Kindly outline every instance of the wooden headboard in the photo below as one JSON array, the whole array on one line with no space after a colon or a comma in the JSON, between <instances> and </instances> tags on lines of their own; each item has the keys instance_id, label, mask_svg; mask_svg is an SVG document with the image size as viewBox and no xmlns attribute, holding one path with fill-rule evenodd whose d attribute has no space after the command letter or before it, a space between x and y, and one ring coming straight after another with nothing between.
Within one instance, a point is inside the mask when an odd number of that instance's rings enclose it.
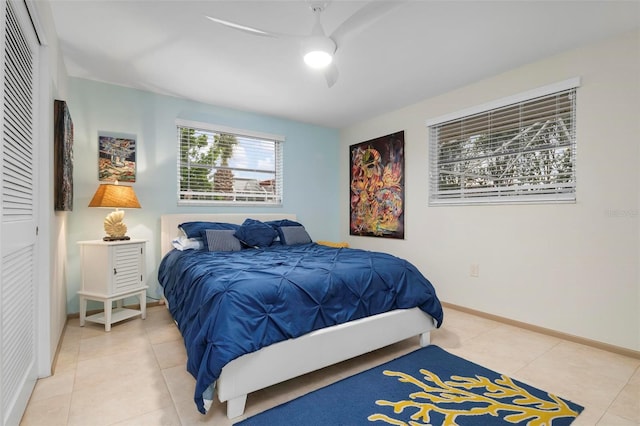
<instances>
[{"instance_id":1,"label":"wooden headboard","mask_svg":"<svg viewBox=\"0 0 640 426\"><path fill-rule=\"evenodd\" d=\"M296 220L296 215L292 214L276 213L263 214L265 213L253 214L244 213L236 214L212 214L200 213L196 214L190 213L174 214L161 215L161 257L173 248L171 241L178 236L184 235L178 228L178 225L185 222L194 221L202 221L221 222L238 224L242 224L246 218L250 218L262 221L285 219Z\"/></svg>"}]
</instances>

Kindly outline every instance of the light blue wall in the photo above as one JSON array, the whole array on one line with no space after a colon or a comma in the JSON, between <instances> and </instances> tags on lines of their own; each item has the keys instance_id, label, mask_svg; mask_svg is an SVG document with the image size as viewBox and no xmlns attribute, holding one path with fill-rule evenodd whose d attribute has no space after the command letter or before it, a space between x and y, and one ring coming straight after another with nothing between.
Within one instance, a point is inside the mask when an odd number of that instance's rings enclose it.
<instances>
[{"instance_id":1,"label":"light blue wall","mask_svg":"<svg viewBox=\"0 0 640 426\"><path fill-rule=\"evenodd\" d=\"M69 216L67 235L68 264L66 270L68 294L67 306L69 314L78 312L77 292L80 288L80 269L78 241L103 238L104 234L102 223L109 210L86 207L98 186L98 132L103 131L137 135L137 170L136 181L133 185L142 207L138 210L126 210L125 217L129 237L148 239L147 262L149 293L150 298L157 298L161 295L157 280L157 271L160 260L160 215L166 213L191 212L249 213L280 212L297 214L299 220L305 225L313 239L337 240L339 236L339 175L338 170L340 149L338 130L198 103L182 99L80 79L70 79L70 95L67 101L74 125L74 210ZM285 136L284 151L284 203L282 207L177 207L177 142L175 122L176 118L216 124L234 128Z\"/></svg>"}]
</instances>

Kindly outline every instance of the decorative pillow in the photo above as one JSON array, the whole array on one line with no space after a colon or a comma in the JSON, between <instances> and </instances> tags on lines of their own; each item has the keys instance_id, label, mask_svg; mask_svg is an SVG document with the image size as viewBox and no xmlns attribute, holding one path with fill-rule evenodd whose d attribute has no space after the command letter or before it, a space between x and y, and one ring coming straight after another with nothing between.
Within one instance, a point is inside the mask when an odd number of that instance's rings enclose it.
<instances>
[{"instance_id":1,"label":"decorative pillow","mask_svg":"<svg viewBox=\"0 0 640 426\"><path fill-rule=\"evenodd\" d=\"M192 238L205 238L204 233L205 230L210 229L237 230L239 227L239 225L235 224L219 222L194 221L192 222L186 222L179 225L178 226L184 233L187 237Z\"/></svg>"},{"instance_id":2,"label":"decorative pillow","mask_svg":"<svg viewBox=\"0 0 640 426\"><path fill-rule=\"evenodd\" d=\"M189 238L185 236L181 236L176 238L172 240L172 244L174 248L181 251L188 250L199 250L204 248L204 244L202 240L198 238Z\"/></svg>"},{"instance_id":3,"label":"decorative pillow","mask_svg":"<svg viewBox=\"0 0 640 426\"><path fill-rule=\"evenodd\" d=\"M275 239L281 244L285 244L282 233L282 227L299 226L303 226L301 223L287 219L283 219L279 220L276 220L264 222L270 226L278 232L278 237Z\"/></svg>"},{"instance_id":4,"label":"decorative pillow","mask_svg":"<svg viewBox=\"0 0 640 426\"><path fill-rule=\"evenodd\" d=\"M272 227L267 224L251 218L245 220L238 230L235 233L235 237L241 241L244 244L251 247L268 247L273 242L277 235L277 232Z\"/></svg>"},{"instance_id":5,"label":"decorative pillow","mask_svg":"<svg viewBox=\"0 0 640 426\"><path fill-rule=\"evenodd\" d=\"M271 226L275 229L284 226L302 226L302 224L298 222L287 219L283 219L279 220L275 220L263 222Z\"/></svg>"},{"instance_id":6,"label":"decorative pillow","mask_svg":"<svg viewBox=\"0 0 640 426\"><path fill-rule=\"evenodd\" d=\"M242 248L240 241L234 236L235 230L223 230L207 229L205 232L206 236L205 240L209 251L240 251Z\"/></svg>"},{"instance_id":7,"label":"decorative pillow","mask_svg":"<svg viewBox=\"0 0 640 426\"><path fill-rule=\"evenodd\" d=\"M280 228L282 235L281 241L283 245L305 244L313 242L306 230L303 226L288 226Z\"/></svg>"}]
</instances>

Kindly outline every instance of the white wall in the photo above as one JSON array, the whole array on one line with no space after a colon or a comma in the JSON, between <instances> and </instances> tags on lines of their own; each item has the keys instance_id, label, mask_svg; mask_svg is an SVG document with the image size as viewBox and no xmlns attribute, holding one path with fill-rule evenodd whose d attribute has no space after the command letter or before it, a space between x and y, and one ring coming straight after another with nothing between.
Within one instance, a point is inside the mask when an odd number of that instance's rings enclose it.
<instances>
[{"instance_id":1,"label":"white wall","mask_svg":"<svg viewBox=\"0 0 640 426\"><path fill-rule=\"evenodd\" d=\"M405 240L401 241L362 237L346 237L352 246L393 252L412 261L431 279L443 301L578 336L634 350L640 350L639 218L640 52L640 33L636 31L605 42L560 54L341 130L340 138L344 153L347 146L401 130L405 131L405 179L406 183ZM583 80L577 96L577 200L575 204L428 207L428 136L426 120L577 76ZM341 232L348 236L348 203L341 203ZM341 182L348 182L349 158L343 157L341 168ZM471 278L469 272L471 263L479 263L479 278ZM341 186L341 200L347 199L348 186Z\"/></svg>"},{"instance_id":2,"label":"white wall","mask_svg":"<svg viewBox=\"0 0 640 426\"><path fill-rule=\"evenodd\" d=\"M39 106L39 142L38 151L39 173L39 219L38 312L39 316L38 321L38 374L42 377L50 374L53 360L67 319L66 302L66 283L64 278L66 259L66 213L53 211L53 143L54 139L53 128L53 108L55 99L65 99L67 91L67 73L58 44L57 37L49 2L30 2L28 5L42 44L40 48L40 71L41 79L39 93L41 102Z\"/></svg>"}]
</instances>

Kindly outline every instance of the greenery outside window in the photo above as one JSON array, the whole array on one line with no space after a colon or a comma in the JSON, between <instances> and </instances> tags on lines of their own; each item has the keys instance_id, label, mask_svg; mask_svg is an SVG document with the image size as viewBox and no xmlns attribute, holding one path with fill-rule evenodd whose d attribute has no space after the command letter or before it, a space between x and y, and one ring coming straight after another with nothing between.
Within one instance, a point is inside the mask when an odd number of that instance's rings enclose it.
<instances>
[{"instance_id":1,"label":"greenery outside window","mask_svg":"<svg viewBox=\"0 0 640 426\"><path fill-rule=\"evenodd\" d=\"M283 196L282 185L283 172L282 149L284 137L234 129L202 123L176 120L179 153L178 160L178 205L235 205L258 204L281 205Z\"/></svg>"},{"instance_id":2,"label":"greenery outside window","mask_svg":"<svg viewBox=\"0 0 640 426\"><path fill-rule=\"evenodd\" d=\"M575 202L576 177L576 89L579 85L579 79L572 79L448 116L429 121L430 189L429 204L523 203L530 202Z\"/></svg>"}]
</instances>

